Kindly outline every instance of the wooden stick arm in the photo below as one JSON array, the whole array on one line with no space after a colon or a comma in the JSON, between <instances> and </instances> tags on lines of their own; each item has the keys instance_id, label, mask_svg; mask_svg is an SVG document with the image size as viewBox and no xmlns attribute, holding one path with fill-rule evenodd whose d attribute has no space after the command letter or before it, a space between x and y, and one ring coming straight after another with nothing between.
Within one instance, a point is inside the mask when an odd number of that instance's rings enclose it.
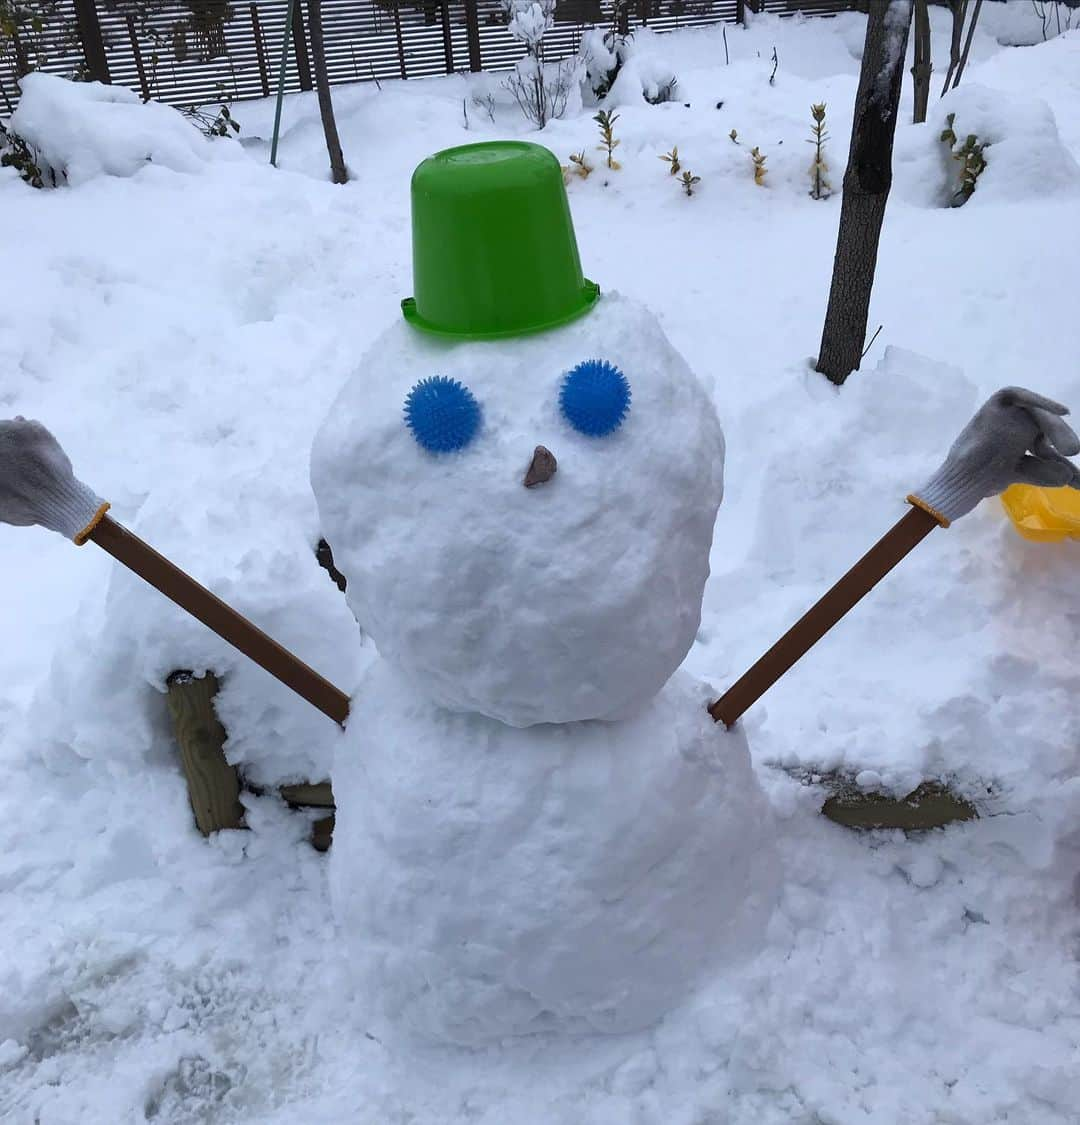
<instances>
[{"instance_id":1,"label":"wooden stick arm","mask_svg":"<svg viewBox=\"0 0 1080 1125\"><path fill-rule=\"evenodd\" d=\"M343 725L349 714L349 697L136 536L105 515L88 534L88 538L138 575L336 722Z\"/></svg>"},{"instance_id":2,"label":"wooden stick arm","mask_svg":"<svg viewBox=\"0 0 1080 1125\"><path fill-rule=\"evenodd\" d=\"M786 672L881 580L886 574L940 523L933 515L919 507L912 507L898 523L884 536L784 635L718 700L708 708L715 721L730 727Z\"/></svg>"}]
</instances>

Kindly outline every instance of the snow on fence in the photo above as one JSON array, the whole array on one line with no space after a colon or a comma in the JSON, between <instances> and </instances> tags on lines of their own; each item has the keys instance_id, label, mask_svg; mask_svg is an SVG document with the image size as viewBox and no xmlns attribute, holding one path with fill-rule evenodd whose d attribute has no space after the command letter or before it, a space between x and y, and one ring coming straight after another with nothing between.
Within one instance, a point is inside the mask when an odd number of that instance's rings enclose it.
<instances>
[{"instance_id":1,"label":"snow on fence","mask_svg":"<svg viewBox=\"0 0 1080 1125\"><path fill-rule=\"evenodd\" d=\"M152 20L140 20L128 7L103 0L58 0L56 19L31 39L0 43L0 113L13 111L18 99L17 75L36 69L68 76L74 73L127 86L147 99L180 105L199 105L264 97L275 91L288 6L287 0L258 0L254 3L236 2L218 43L196 43L175 28L191 23L192 9L182 3L155 9ZM325 47L331 84L511 68L521 55L522 47L509 36L500 0L322 0ZM826 15L858 7L856 0L634 0L623 16L626 29L645 25L658 31L744 20L745 11ZM545 56L553 60L576 53L584 30L612 24L612 0L557 0L556 25L545 38ZM286 66L286 91L311 90L312 73L303 3L294 6L293 39Z\"/></svg>"}]
</instances>

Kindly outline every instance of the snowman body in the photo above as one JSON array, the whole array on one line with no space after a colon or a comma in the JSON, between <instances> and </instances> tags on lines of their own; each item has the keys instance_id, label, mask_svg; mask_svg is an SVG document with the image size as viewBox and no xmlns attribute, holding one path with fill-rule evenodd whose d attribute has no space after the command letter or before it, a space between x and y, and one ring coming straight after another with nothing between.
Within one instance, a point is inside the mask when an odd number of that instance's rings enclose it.
<instances>
[{"instance_id":1,"label":"snowman body","mask_svg":"<svg viewBox=\"0 0 1080 1125\"><path fill-rule=\"evenodd\" d=\"M588 315L550 331L506 341L441 340L400 322L376 342L334 404L314 444L311 477L325 534L348 581L348 603L381 654L354 703L333 776L338 815L330 867L334 904L347 954L373 1010L425 1037L469 1044L542 1031L625 1031L649 1025L685 998L706 973L754 949L768 918L778 881L766 802L754 778L744 739L711 722L706 688L677 670L697 633L715 515L722 496L723 436L710 398L645 307L609 294ZM475 408L473 430L462 447L433 452L404 410L419 385L431 378L452 382ZM582 365L618 373L628 397L614 426L584 423L565 390ZM537 445L555 454L558 471L534 488L523 483Z\"/></svg>"}]
</instances>

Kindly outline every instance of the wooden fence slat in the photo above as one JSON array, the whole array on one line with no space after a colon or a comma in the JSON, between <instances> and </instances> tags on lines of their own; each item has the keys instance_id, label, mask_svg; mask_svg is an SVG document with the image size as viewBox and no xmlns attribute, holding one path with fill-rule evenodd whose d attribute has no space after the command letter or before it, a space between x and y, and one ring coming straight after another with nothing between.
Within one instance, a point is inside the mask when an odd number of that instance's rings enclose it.
<instances>
[{"instance_id":1,"label":"wooden fence slat","mask_svg":"<svg viewBox=\"0 0 1080 1125\"><path fill-rule=\"evenodd\" d=\"M256 4L252 3L250 7L250 13L253 35L255 43L258 65L263 96L269 96L270 92L269 77L260 23Z\"/></svg>"},{"instance_id":2,"label":"wooden fence slat","mask_svg":"<svg viewBox=\"0 0 1080 1125\"><path fill-rule=\"evenodd\" d=\"M449 5L447 0L443 0L440 4L443 49L445 58L446 74L454 73L454 63L452 37L449 15Z\"/></svg>"},{"instance_id":3,"label":"wooden fence slat","mask_svg":"<svg viewBox=\"0 0 1080 1125\"><path fill-rule=\"evenodd\" d=\"M150 99L150 91L147 81L145 70L139 45L135 30L134 18L130 14L125 18L131 47L134 57L143 101L147 103Z\"/></svg>"},{"instance_id":4,"label":"wooden fence slat","mask_svg":"<svg viewBox=\"0 0 1080 1125\"><path fill-rule=\"evenodd\" d=\"M104 83L110 83L111 79L97 10L94 0L74 0L76 22L90 79Z\"/></svg>"},{"instance_id":5,"label":"wooden fence slat","mask_svg":"<svg viewBox=\"0 0 1080 1125\"><path fill-rule=\"evenodd\" d=\"M473 73L482 71L482 61L477 4L477 0L464 0L464 7L470 69Z\"/></svg>"},{"instance_id":6,"label":"wooden fence slat","mask_svg":"<svg viewBox=\"0 0 1080 1125\"><path fill-rule=\"evenodd\" d=\"M297 69L301 91L312 91L313 85L306 36L300 2L298 1L293 8L292 38Z\"/></svg>"},{"instance_id":7,"label":"wooden fence slat","mask_svg":"<svg viewBox=\"0 0 1080 1125\"><path fill-rule=\"evenodd\" d=\"M398 55L400 67L400 76L403 80L408 78L406 66L405 54L402 33L399 5L396 2L393 7L393 20L397 44Z\"/></svg>"}]
</instances>

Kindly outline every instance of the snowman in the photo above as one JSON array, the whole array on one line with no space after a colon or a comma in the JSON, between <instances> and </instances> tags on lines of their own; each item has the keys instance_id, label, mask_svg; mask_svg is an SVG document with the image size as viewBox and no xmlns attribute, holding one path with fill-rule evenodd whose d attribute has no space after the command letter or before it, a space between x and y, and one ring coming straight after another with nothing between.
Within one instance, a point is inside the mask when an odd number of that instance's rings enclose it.
<instances>
[{"instance_id":1,"label":"snowman","mask_svg":"<svg viewBox=\"0 0 1080 1125\"><path fill-rule=\"evenodd\" d=\"M447 150L421 163L412 181L415 296L358 365L315 438L310 475L322 522L356 620L373 638L380 657L357 694L332 774L338 815L330 863L333 897L346 953L373 1013L424 1038L471 1044L538 1032L627 1032L651 1025L688 996L704 976L756 949L777 892L778 870L767 806L739 729L724 733L708 715L709 688L678 669L697 634L716 512L722 498L723 433L708 394L646 308L583 278L558 161L547 149L521 142L494 142Z\"/></svg>"},{"instance_id":2,"label":"snowman","mask_svg":"<svg viewBox=\"0 0 1080 1125\"><path fill-rule=\"evenodd\" d=\"M992 394L960 434L941 467L909 500L913 508L721 699L680 668L698 627L715 516L722 497L723 434L709 397L648 310L583 278L558 162L532 143L496 142L447 150L422 163L413 177L414 297L403 302L403 317L376 341L336 400L313 445L310 480L356 621L374 638L379 656L351 701L107 515L109 504L79 479L52 433L35 420L0 420L0 524L42 525L79 543L95 542L346 727L332 771L337 813L329 876L342 947L374 1026L431 1041L473 1046L538 1033L622 1033L653 1025L712 977L756 952L781 883L769 807L753 773L737 716L933 527L949 525L1012 484L1080 488L1080 438L1063 420L1067 407L1018 386Z\"/></svg>"}]
</instances>

